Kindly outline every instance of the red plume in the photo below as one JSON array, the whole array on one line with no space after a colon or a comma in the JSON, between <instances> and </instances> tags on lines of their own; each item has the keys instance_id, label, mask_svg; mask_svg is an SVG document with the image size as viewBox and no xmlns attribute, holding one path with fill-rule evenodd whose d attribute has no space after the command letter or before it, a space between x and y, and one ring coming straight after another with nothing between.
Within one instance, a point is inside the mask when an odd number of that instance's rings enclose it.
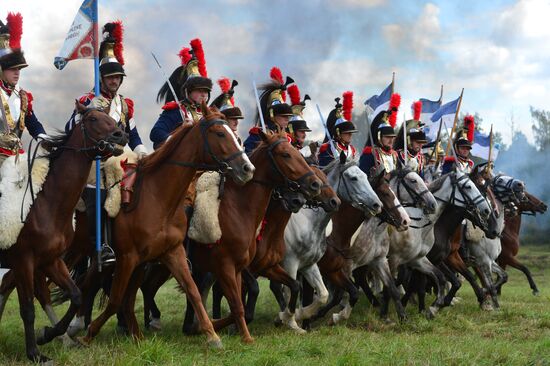
<instances>
[{"instance_id":1,"label":"red plume","mask_svg":"<svg viewBox=\"0 0 550 366\"><path fill-rule=\"evenodd\" d=\"M300 92L298 86L295 84L288 86L287 90L290 97L291 103L293 105L299 105L301 102Z\"/></svg>"},{"instance_id":2,"label":"red plume","mask_svg":"<svg viewBox=\"0 0 550 366\"><path fill-rule=\"evenodd\" d=\"M413 103L413 119L417 121L420 121L422 108L422 103L421 101L417 101Z\"/></svg>"},{"instance_id":3,"label":"red plume","mask_svg":"<svg viewBox=\"0 0 550 366\"><path fill-rule=\"evenodd\" d=\"M468 129L467 135L467 139L472 143L474 142L474 138L475 124L474 116L470 115L466 115L464 118L463 126Z\"/></svg>"},{"instance_id":4,"label":"red plume","mask_svg":"<svg viewBox=\"0 0 550 366\"><path fill-rule=\"evenodd\" d=\"M391 95L390 102L389 111L390 109L389 123L394 129L396 125L398 111L401 101L401 97L399 94L395 93Z\"/></svg>"},{"instance_id":5,"label":"red plume","mask_svg":"<svg viewBox=\"0 0 550 366\"><path fill-rule=\"evenodd\" d=\"M282 74L281 70L277 67L272 67L272 69L270 71L270 77L275 81L283 85L284 83L283 75Z\"/></svg>"},{"instance_id":6,"label":"red plume","mask_svg":"<svg viewBox=\"0 0 550 366\"><path fill-rule=\"evenodd\" d=\"M218 80L218 84L223 93L228 93L231 87L231 83L229 79L229 78L224 77Z\"/></svg>"},{"instance_id":7,"label":"red plume","mask_svg":"<svg viewBox=\"0 0 550 366\"><path fill-rule=\"evenodd\" d=\"M201 76L206 78L208 77L207 73L205 57L203 48L201 40L197 38L198 39L193 39L190 43L191 46L196 57L198 61L198 64L199 72Z\"/></svg>"},{"instance_id":8,"label":"red plume","mask_svg":"<svg viewBox=\"0 0 550 366\"><path fill-rule=\"evenodd\" d=\"M21 40L23 29L23 19L21 13L15 13L9 12L7 18L7 26L10 32L9 47L13 49L21 49Z\"/></svg>"},{"instance_id":9,"label":"red plume","mask_svg":"<svg viewBox=\"0 0 550 366\"><path fill-rule=\"evenodd\" d=\"M192 57L190 53L190 49L186 47L183 47L180 51L178 55L180 57L182 66L184 66L190 61Z\"/></svg>"},{"instance_id":10,"label":"red plume","mask_svg":"<svg viewBox=\"0 0 550 366\"><path fill-rule=\"evenodd\" d=\"M124 29L122 23L122 21L118 20L112 23L115 25L111 34L115 41L114 50L115 57L121 65L124 65L123 48L123 37Z\"/></svg>"},{"instance_id":11,"label":"red plume","mask_svg":"<svg viewBox=\"0 0 550 366\"><path fill-rule=\"evenodd\" d=\"M347 91L343 93L343 103L342 101L343 115L344 119L348 121L351 121L352 117L353 101L353 92L351 91Z\"/></svg>"}]
</instances>

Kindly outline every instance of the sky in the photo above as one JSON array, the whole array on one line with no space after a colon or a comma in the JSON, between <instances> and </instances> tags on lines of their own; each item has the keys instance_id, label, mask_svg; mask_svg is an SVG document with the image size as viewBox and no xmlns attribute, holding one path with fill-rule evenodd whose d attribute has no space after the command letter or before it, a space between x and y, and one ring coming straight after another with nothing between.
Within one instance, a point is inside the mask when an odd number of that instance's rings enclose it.
<instances>
[{"instance_id":1,"label":"sky","mask_svg":"<svg viewBox=\"0 0 550 366\"><path fill-rule=\"evenodd\" d=\"M334 105L334 98L349 90L354 92L354 113L364 111L363 101L380 92L391 82L392 72L396 73L396 91L403 96L399 119L411 117L410 104L420 98L439 99L440 85L444 85L443 102L457 98L464 87L461 112L481 114L486 132L493 123L495 130L501 132L506 143L511 141L511 122L533 142L529 107L550 110L550 90L546 89L550 76L550 48L546 47L550 34L550 2L541 0L485 1L353 0L280 0L276 1L246 0L205 0L192 2L175 0L129 0L99 1L100 25L119 18L125 26L125 78L119 93L135 100L135 119L143 141L150 148L149 132L162 108L156 102L156 94L163 82L163 77L150 54L154 52L168 73L178 66L177 52L194 38L201 38L205 51L208 73L214 81L223 76L239 80L234 97L247 118L241 122L240 133L244 136L252 125L255 107L252 79L259 83L267 81L270 68L276 65L295 80L302 93L312 96L304 114L317 137L324 133L315 107L317 103L326 117ZM48 131L63 127L70 115L76 98L93 87L93 62L86 60L71 61L61 72L52 65L82 0L1 0L0 15L4 20L8 11L20 11L25 19L22 45L29 67L23 70L20 85L33 93L35 112ZM213 98L220 92L217 85L213 91Z\"/></svg>"}]
</instances>

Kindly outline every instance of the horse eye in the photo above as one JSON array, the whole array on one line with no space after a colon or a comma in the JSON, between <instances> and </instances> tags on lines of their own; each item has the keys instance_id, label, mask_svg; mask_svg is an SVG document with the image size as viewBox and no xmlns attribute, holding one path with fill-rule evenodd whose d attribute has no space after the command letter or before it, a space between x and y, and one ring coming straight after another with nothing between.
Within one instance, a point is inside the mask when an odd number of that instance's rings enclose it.
<instances>
[{"instance_id":1,"label":"horse eye","mask_svg":"<svg viewBox=\"0 0 550 366\"><path fill-rule=\"evenodd\" d=\"M281 156L285 158L290 158L291 157L290 154L285 152L286 153L282 153Z\"/></svg>"},{"instance_id":2,"label":"horse eye","mask_svg":"<svg viewBox=\"0 0 550 366\"><path fill-rule=\"evenodd\" d=\"M466 185L465 188L469 190L473 189L472 188L470 185Z\"/></svg>"},{"instance_id":3,"label":"horse eye","mask_svg":"<svg viewBox=\"0 0 550 366\"><path fill-rule=\"evenodd\" d=\"M216 132L216 135L221 138L224 138L225 136L226 135L222 132Z\"/></svg>"},{"instance_id":4,"label":"horse eye","mask_svg":"<svg viewBox=\"0 0 550 366\"><path fill-rule=\"evenodd\" d=\"M414 184L418 183L417 182L416 179L411 179L410 182Z\"/></svg>"},{"instance_id":5,"label":"horse eye","mask_svg":"<svg viewBox=\"0 0 550 366\"><path fill-rule=\"evenodd\" d=\"M353 181L358 181L358 177L355 177L355 176L350 179Z\"/></svg>"}]
</instances>

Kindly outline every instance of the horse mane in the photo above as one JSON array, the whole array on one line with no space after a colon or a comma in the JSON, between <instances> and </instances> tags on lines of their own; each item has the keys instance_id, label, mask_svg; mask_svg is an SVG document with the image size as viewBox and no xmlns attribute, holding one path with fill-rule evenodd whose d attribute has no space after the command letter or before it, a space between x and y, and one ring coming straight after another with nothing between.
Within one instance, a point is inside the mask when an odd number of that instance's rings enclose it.
<instances>
[{"instance_id":1,"label":"horse mane","mask_svg":"<svg viewBox=\"0 0 550 366\"><path fill-rule=\"evenodd\" d=\"M264 132L267 137L267 141L261 141L258 145L252 152L250 156L251 159L257 152L258 151L266 149L272 142L275 139L285 139L286 141L286 132L283 130L277 131L273 131L268 129L266 132Z\"/></svg>"},{"instance_id":2,"label":"horse mane","mask_svg":"<svg viewBox=\"0 0 550 366\"><path fill-rule=\"evenodd\" d=\"M74 128L67 132L56 129L56 134L48 134L48 139L43 141L42 144L47 151L46 153L40 155L41 157L49 159L51 162L55 160L62 154L65 149L63 147L65 146L72 135ZM31 153L30 148L28 153Z\"/></svg>"},{"instance_id":3,"label":"horse mane","mask_svg":"<svg viewBox=\"0 0 550 366\"><path fill-rule=\"evenodd\" d=\"M327 165L322 169L323 172L328 175L336 167L341 165L339 159L335 159ZM354 157L345 163L341 168L341 170L345 170L349 168L350 166L354 165L358 165L359 159L358 157Z\"/></svg>"},{"instance_id":4,"label":"horse mane","mask_svg":"<svg viewBox=\"0 0 550 366\"><path fill-rule=\"evenodd\" d=\"M390 172L390 179L391 179L395 177L402 178L413 171L411 167L407 166L400 169L394 169L394 170Z\"/></svg>"},{"instance_id":5,"label":"horse mane","mask_svg":"<svg viewBox=\"0 0 550 366\"><path fill-rule=\"evenodd\" d=\"M178 147L180 143L194 126L201 123L204 121L220 120L225 120L225 116L216 109L207 107L203 109L206 111L203 117L198 123L190 125L183 125L170 135L172 137L164 143L158 150L140 160L138 167L143 174L153 169L165 161L168 156L172 154L174 150ZM204 103L202 107L205 107Z\"/></svg>"},{"instance_id":6,"label":"horse mane","mask_svg":"<svg viewBox=\"0 0 550 366\"><path fill-rule=\"evenodd\" d=\"M447 178L449 178L451 173L446 173L430 183L428 186L429 191L432 192L436 192L440 190L443 184Z\"/></svg>"}]
</instances>

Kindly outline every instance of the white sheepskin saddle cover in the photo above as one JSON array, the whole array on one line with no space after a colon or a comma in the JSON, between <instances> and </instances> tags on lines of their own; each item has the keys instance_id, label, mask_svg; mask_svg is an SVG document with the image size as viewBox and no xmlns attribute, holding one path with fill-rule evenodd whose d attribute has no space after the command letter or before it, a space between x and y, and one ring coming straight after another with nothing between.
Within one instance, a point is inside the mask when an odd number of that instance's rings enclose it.
<instances>
[{"instance_id":1,"label":"white sheepskin saddle cover","mask_svg":"<svg viewBox=\"0 0 550 366\"><path fill-rule=\"evenodd\" d=\"M478 227L474 227L473 223L469 220L466 220L466 225L465 236L466 240L470 241L471 242L480 242L485 236L485 235L482 229Z\"/></svg>"},{"instance_id":2,"label":"white sheepskin saddle cover","mask_svg":"<svg viewBox=\"0 0 550 366\"><path fill-rule=\"evenodd\" d=\"M125 150L123 154L119 156L113 156L106 160L101 166L102 174L106 178L101 183L101 187L108 189L104 207L109 217L113 218L117 216L121 207L121 181L124 175L124 171L121 165L121 162L127 159L127 163L137 163L137 154L129 150ZM94 162L88 178L88 184L95 185L95 162ZM85 212L85 206L83 200L80 199L76 209L81 212Z\"/></svg>"},{"instance_id":3,"label":"white sheepskin saddle cover","mask_svg":"<svg viewBox=\"0 0 550 366\"><path fill-rule=\"evenodd\" d=\"M198 178L196 186L196 195L193 214L189 225L188 236L195 241L200 243L209 244L215 243L221 238L222 234L218 216L220 203L219 194L220 174L216 172L205 172Z\"/></svg>"},{"instance_id":4,"label":"white sheepskin saddle cover","mask_svg":"<svg viewBox=\"0 0 550 366\"><path fill-rule=\"evenodd\" d=\"M25 196L25 192L28 182L28 175L27 154L20 154L16 163L16 156L9 157L5 160L0 169L0 249L7 249L16 243L19 234L24 225L24 221L29 213L32 202L32 198L30 192L30 187ZM49 160L46 158L36 158L32 170L32 178L33 190L35 197L41 190L49 169ZM23 203L23 214L21 218L21 209Z\"/></svg>"}]
</instances>

